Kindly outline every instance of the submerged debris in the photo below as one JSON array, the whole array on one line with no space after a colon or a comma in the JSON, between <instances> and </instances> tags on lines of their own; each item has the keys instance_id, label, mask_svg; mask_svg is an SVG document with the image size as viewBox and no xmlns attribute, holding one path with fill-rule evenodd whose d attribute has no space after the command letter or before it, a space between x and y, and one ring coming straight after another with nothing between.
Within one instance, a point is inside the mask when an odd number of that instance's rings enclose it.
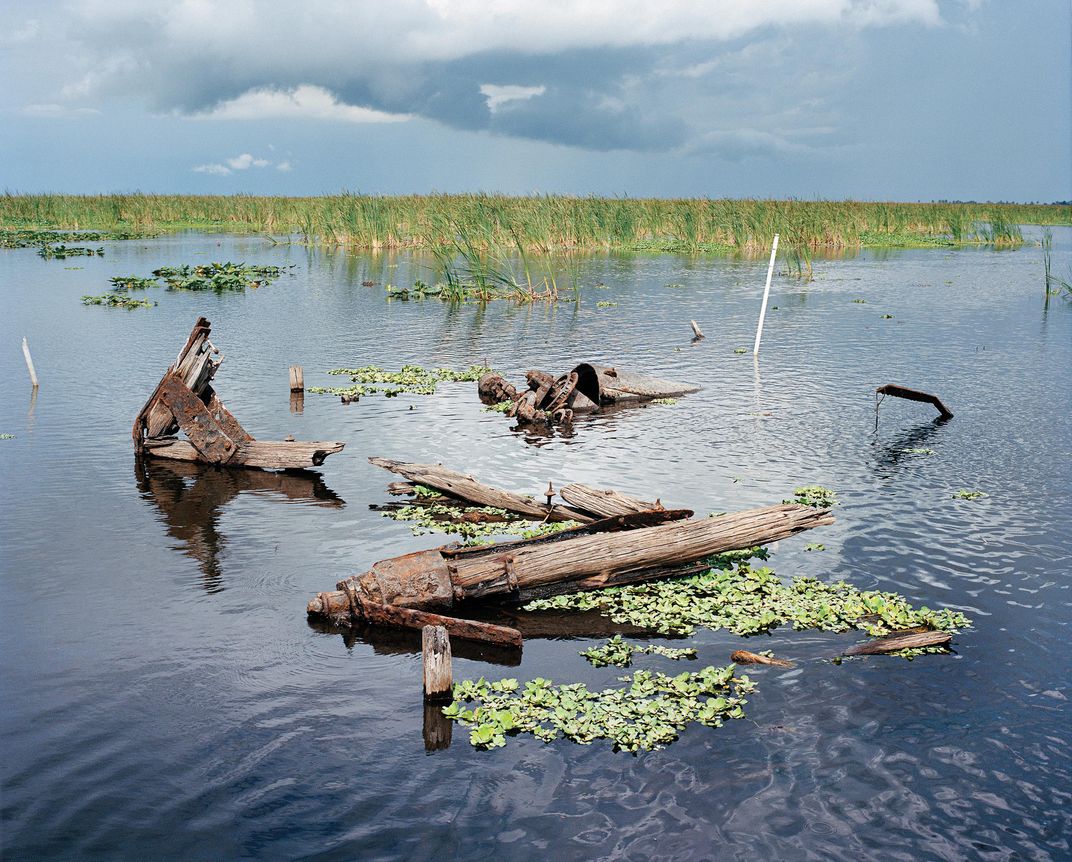
<instances>
[{"instance_id":1,"label":"submerged debris","mask_svg":"<svg viewBox=\"0 0 1072 862\"><path fill-rule=\"evenodd\" d=\"M556 685L549 679L537 678L520 686L517 679L464 681L454 685L454 703L442 709L445 716L471 728L470 741L474 747L489 749L506 745L506 736L527 732L548 743L561 736L583 745L599 739L611 740L615 749L633 752L659 749L677 739L680 731L692 722L720 728L725 720L744 718L745 694L755 690L755 684L746 676L735 677L733 664L723 667L707 667L696 673L685 672L676 676L641 670L619 679L629 685L592 692L583 683ZM466 708L463 702L481 701L475 709Z\"/></svg>"}]
</instances>

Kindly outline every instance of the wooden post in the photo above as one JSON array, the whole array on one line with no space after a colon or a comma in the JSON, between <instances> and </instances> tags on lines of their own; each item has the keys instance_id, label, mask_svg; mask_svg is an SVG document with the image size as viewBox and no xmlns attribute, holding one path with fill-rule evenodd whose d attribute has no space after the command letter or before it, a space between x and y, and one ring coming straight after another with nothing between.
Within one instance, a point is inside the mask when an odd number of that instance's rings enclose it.
<instances>
[{"instance_id":1,"label":"wooden post","mask_svg":"<svg viewBox=\"0 0 1072 862\"><path fill-rule=\"evenodd\" d=\"M697 341L702 340L705 338L704 334L695 320L690 320L690 324L693 332L694 332L694 340Z\"/></svg>"},{"instance_id":2,"label":"wooden post","mask_svg":"<svg viewBox=\"0 0 1072 862\"><path fill-rule=\"evenodd\" d=\"M753 354L758 355L759 351L772 277L775 262L779 239L779 235L775 234L773 241L767 276L766 280L761 309L754 346Z\"/></svg>"},{"instance_id":3,"label":"wooden post","mask_svg":"<svg viewBox=\"0 0 1072 862\"><path fill-rule=\"evenodd\" d=\"M27 338L23 337L22 348L32 385L33 390L38 389L39 385L33 361L28 346Z\"/></svg>"},{"instance_id":4,"label":"wooden post","mask_svg":"<svg viewBox=\"0 0 1072 862\"><path fill-rule=\"evenodd\" d=\"M290 391L294 392L304 391L304 382L302 365L295 365L289 367Z\"/></svg>"},{"instance_id":5,"label":"wooden post","mask_svg":"<svg viewBox=\"0 0 1072 862\"><path fill-rule=\"evenodd\" d=\"M452 701L452 660L449 636L445 627L441 626L425 625L422 630L423 682L425 700L430 701Z\"/></svg>"}]
</instances>

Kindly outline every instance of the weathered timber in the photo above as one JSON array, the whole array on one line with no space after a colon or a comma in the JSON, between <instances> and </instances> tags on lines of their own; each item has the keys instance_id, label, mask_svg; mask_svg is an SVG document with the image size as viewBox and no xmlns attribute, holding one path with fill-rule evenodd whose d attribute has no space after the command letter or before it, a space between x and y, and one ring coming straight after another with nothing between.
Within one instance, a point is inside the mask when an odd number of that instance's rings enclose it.
<instances>
[{"instance_id":1,"label":"weathered timber","mask_svg":"<svg viewBox=\"0 0 1072 862\"><path fill-rule=\"evenodd\" d=\"M342 442L296 441L290 438L280 442L256 441L224 405L210 384L223 358L212 359L219 352L209 340L210 322L199 317L174 365L170 366L136 418L132 430L135 452L153 457L231 466L243 466L270 470L289 469L307 469L321 465L327 456L345 448ZM188 439L182 440L173 435L181 430Z\"/></svg>"},{"instance_id":2,"label":"weathered timber","mask_svg":"<svg viewBox=\"0 0 1072 862\"><path fill-rule=\"evenodd\" d=\"M843 654L847 656L886 654L906 649L939 646L944 646L950 643L952 637L950 633L942 631L927 631L907 634L897 633L852 646L845 650Z\"/></svg>"},{"instance_id":3,"label":"weathered timber","mask_svg":"<svg viewBox=\"0 0 1072 862\"><path fill-rule=\"evenodd\" d=\"M787 668L791 668L795 666L791 661L763 655L744 650L737 650L732 653L730 657L733 662L737 664L753 664L766 665Z\"/></svg>"},{"instance_id":4,"label":"weathered timber","mask_svg":"<svg viewBox=\"0 0 1072 862\"><path fill-rule=\"evenodd\" d=\"M578 376L576 391L586 396L589 401L599 405L675 397L700 391L699 386L640 375L611 367L582 363L572 369Z\"/></svg>"},{"instance_id":5,"label":"weathered timber","mask_svg":"<svg viewBox=\"0 0 1072 862\"><path fill-rule=\"evenodd\" d=\"M463 550L443 547L377 562L368 573L343 580L337 586L351 595L360 595L374 602L416 608L447 609L462 601L479 599L513 600L548 588L587 589L633 580L648 580L682 574L679 567L725 551L742 549L784 539L804 530L833 523L833 516L826 510L792 504L783 504L711 518L683 521L621 532L567 535ZM319 598L309 605L310 613L332 614L335 605L317 605Z\"/></svg>"},{"instance_id":6,"label":"weathered timber","mask_svg":"<svg viewBox=\"0 0 1072 862\"><path fill-rule=\"evenodd\" d=\"M319 593L307 604L307 613L312 616L325 616L331 618L350 618L356 622L421 630L428 625L444 627L450 636L465 639L512 647L522 647L522 638L519 630L473 620L462 619L414 609L382 604L361 595L355 587L350 589Z\"/></svg>"},{"instance_id":7,"label":"weathered timber","mask_svg":"<svg viewBox=\"0 0 1072 862\"><path fill-rule=\"evenodd\" d=\"M904 399L931 404L938 410L942 419L950 419L954 415L939 398L935 395L894 384L887 384L877 388L876 393L884 396L887 395Z\"/></svg>"},{"instance_id":8,"label":"weathered timber","mask_svg":"<svg viewBox=\"0 0 1072 862\"><path fill-rule=\"evenodd\" d=\"M304 382L303 369L301 365L289 366L289 386L291 392L299 392L304 391Z\"/></svg>"},{"instance_id":9,"label":"weathered timber","mask_svg":"<svg viewBox=\"0 0 1072 862\"><path fill-rule=\"evenodd\" d=\"M694 334L693 341L699 341L704 339L706 337L695 320L690 320L690 325Z\"/></svg>"},{"instance_id":10,"label":"weathered timber","mask_svg":"<svg viewBox=\"0 0 1072 862\"><path fill-rule=\"evenodd\" d=\"M406 463L378 457L369 457L370 463L402 476L408 480L482 506L492 506L541 520L558 521L575 520L581 522L593 521L594 517L567 507L542 504L527 496L514 492L506 491L486 485L465 474L437 465Z\"/></svg>"},{"instance_id":11,"label":"weathered timber","mask_svg":"<svg viewBox=\"0 0 1072 862\"><path fill-rule=\"evenodd\" d=\"M565 486L559 491L561 498L575 508L604 518L663 509L661 502L648 502L636 499L612 490L595 489L585 485L574 483Z\"/></svg>"},{"instance_id":12,"label":"weathered timber","mask_svg":"<svg viewBox=\"0 0 1072 862\"><path fill-rule=\"evenodd\" d=\"M441 626L426 625L422 629L422 659L424 698L429 701L448 701L452 699L452 687L453 683L451 649L449 636L445 627Z\"/></svg>"}]
</instances>

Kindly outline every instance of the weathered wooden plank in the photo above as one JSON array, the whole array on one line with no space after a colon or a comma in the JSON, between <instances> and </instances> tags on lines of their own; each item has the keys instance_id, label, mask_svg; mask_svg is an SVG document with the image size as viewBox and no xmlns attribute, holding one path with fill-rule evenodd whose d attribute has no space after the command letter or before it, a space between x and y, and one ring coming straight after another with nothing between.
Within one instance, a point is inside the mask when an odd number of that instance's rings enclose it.
<instances>
[{"instance_id":1,"label":"weathered wooden plank","mask_svg":"<svg viewBox=\"0 0 1072 862\"><path fill-rule=\"evenodd\" d=\"M573 483L565 486L559 492L562 499L575 508L602 518L658 510L662 508L661 502L649 502L630 497L617 491L592 488L583 484Z\"/></svg>"},{"instance_id":2,"label":"weathered wooden plank","mask_svg":"<svg viewBox=\"0 0 1072 862\"><path fill-rule=\"evenodd\" d=\"M409 480L479 505L501 508L537 519L555 521L575 520L585 522L595 520L590 516L564 506L547 506L521 494L494 488L484 484L465 474L437 465L430 465L401 462L379 457L369 457L369 461L374 465L398 474Z\"/></svg>"},{"instance_id":3,"label":"weathered wooden plank","mask_svg":"<svg viewBox=\"0 0 1072 862\"><path fill-rule=\"evenodd\" d=\"M730 657L733 662L737 664L755 664L773 666L785 668L791 668L795 666L791 661L755 653L745 650L737 650L732 653Z\"/></svg>"},{"instance_id":4,"label":"weathered wooden plank","mask_svg":"<svg viewBox=\"0 0 1072 862\"><path fill-rule=\"evenodd\" d=\"M895 384L887 384L877 388L876 393L914 401L932 404L939 412L942 419L952 419L953 414L936 395L912 389Z\"/></svg>"},{"instance_id":5,"label":"weathered wooden plank","mask_svg":"<svg viewBox=\"0 0 1072 862\"><path fill-rule=\"evenodd\" d=\"M341 442L267 441L255 441L239 445L233 457L225 463L229 466L244 466L263 469L310 469L321 465L328 455L342 451L345 445ZM155 440L146 440L145 453L156 458L166 458L183 461L196 461L203 460L196 449L187 441L170 438Z\"/></svg>"},{"instance_id":6,"label":"weathered wooden plank","mask_svg":"<svg viewBox=\"0 0 1072 862\"><path fill-rule=\"evenodd\" d=\"M845 650L843 654L847 656L869 655L891 653L905 649L948 645L953 635L943 631L928 631L907 634L897 633L852 646Z\"/></svg>"}]
</instances>

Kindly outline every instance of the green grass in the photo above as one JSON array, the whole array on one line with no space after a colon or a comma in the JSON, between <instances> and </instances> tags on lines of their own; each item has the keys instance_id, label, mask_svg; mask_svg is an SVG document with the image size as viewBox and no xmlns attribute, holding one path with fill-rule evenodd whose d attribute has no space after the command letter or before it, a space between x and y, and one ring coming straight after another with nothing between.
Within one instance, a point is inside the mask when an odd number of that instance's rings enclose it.
<instances>
[{"instance_id":1,"label":"green grass","mask_svg":"<svg viewBox=\"0 0 1072 862\"><path fill-rule=\"evenodd\" d=\"M735 251L762 255L778 232L791 269L805 274L810 268L812 250L867 247L948 246L969 243L1018 244L1020 224L1072 224L1072 208L1058 205L911 203L739 199L641 199L556 196L508 196L477 194L380 197L346 193L319 197L194 196L137 194L92 196L3 194L0 198L0 230L47 229L106 230L128 235L172 231L186 228L296 236L309 243L370 248L424 248L443 254L442 269L460 270L467 281L492 285L506 283L531 291L546 289L549 273L532 271L527 255L567 254L572 251L631 250L690 253ZM521 270L504 271L504 260L521 255Z\"/></svg>"}]
</instances>

